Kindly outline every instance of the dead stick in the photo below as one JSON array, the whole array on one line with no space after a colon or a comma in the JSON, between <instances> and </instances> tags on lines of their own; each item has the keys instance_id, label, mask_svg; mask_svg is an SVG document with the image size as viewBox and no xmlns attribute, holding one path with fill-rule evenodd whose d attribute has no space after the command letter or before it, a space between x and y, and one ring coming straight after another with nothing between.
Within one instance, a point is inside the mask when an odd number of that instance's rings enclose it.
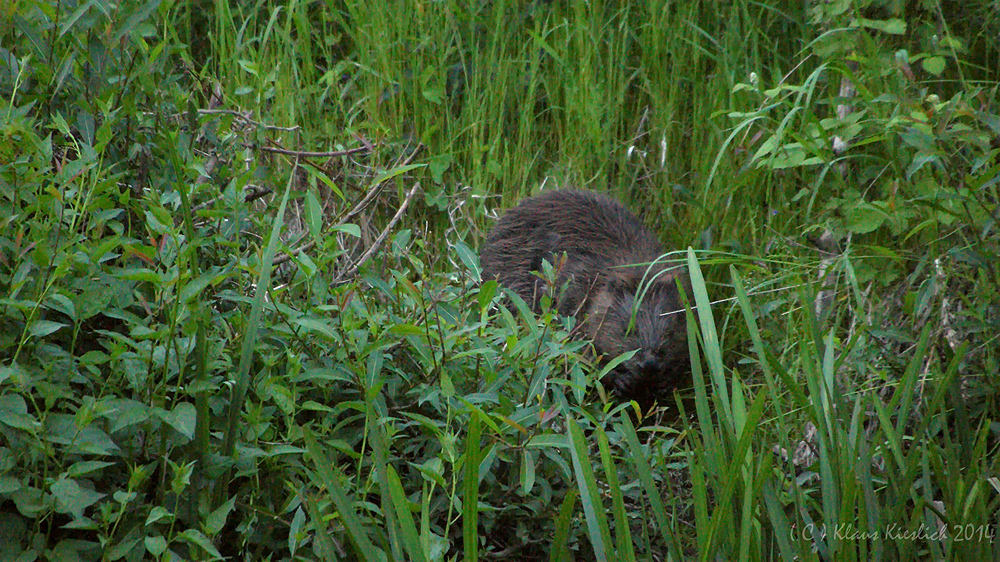
<instances>
[{"instance_id":1,"label":"dead stick","mask_svg":"<svg viewBox=\"0 0 1000 562\"><path fill-rule=\"evenodd\" d=\"M302 151L296 151L275 147L260 146L259 149L263 151L298 157L309 158L325 158L343 156L368 151L369 147L358 147L341 151L322 152Z\"/></svg>"},{"instance_id":2,"label":"dead stick","mask_svg":"<svg viewBox=\"0 0 1000 562\"><path fill-rule=\"evenodd\" d=\"M386 227L380 234L372 245L358 261L356 264L339 276L335 283L338 283L347 278L351 278L355 276L362 265L366 262L379 250L388 234L395 226L405 213L414 195L420 188L420 184L418 181L407 194L399 209Z\"/></svg>"}]
</instances>

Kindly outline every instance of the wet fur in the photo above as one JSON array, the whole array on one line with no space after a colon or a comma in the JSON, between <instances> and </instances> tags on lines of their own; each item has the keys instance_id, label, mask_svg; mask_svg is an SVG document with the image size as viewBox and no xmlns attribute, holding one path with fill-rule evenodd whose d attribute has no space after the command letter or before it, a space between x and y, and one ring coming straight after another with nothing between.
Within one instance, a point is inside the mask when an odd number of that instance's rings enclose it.
<instances>
[{"instance_id":1,"label":"wet fur","mask_svg":"<svg viewBox=\"0 0 1000 562\"><path fill-rule=\"evenodd\" d=\"M684 384L688 371L686 328L677 283L687 284L685 270L654 263L664 252L662 246L637 217L619 203L603 195L588 191L559 190L546 192L525 200L507 212L492 230L480 251L483 279L496 279L538 310L539 298L545 293L545 283L536 273L542 270L542 261L560 265L556 279L558 312L583 319L586 336L592 339L597 353L612 358L627 351L638 350L632 359L620 365L602 381L622 398L648 403L663 391Z\"/></svg>"}]
</instances>

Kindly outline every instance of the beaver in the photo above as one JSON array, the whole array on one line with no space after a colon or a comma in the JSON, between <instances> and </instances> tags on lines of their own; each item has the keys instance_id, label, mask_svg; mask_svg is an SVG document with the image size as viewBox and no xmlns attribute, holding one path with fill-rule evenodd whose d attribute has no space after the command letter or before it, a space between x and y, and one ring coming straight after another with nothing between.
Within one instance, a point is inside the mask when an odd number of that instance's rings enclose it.
<instances>
[{"instance_id":1,"label":"beaver","mask_svg":"<svg viewBox=\"0 0 1000 562\"><path fill-rule=\"evenodd\" d=\"M665 253L660 243L635 215L617 201L596 192L576 190L552 190L524 200L506 212L490 233L479 251L483 280L496 279L539 311L540 298L545 292L545 281L539 277L543 260L557 265L556 304L558 313L582 319L584 334L592 340L596 352L606 360L628 351L638 350L631 359L619 365L601 381L621 399L648 404L663 392L681 385L689 371L686 324L677 284L689 284L685 269L656 262Z\"/></svg>"}]
</instances>

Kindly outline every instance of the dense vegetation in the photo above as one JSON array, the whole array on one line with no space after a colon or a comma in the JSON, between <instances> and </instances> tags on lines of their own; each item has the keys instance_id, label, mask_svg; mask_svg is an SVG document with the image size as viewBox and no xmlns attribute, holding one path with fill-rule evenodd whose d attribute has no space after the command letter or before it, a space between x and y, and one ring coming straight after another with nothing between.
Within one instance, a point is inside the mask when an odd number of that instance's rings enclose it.
<instances>
[{"instance_id":1,"label":"dense vegetation","mask_svg":"<svg viewBox=\"0 0 1000 562\"><path fill-rule=\"evenodd\" d=\"M355 1L15 0L0 7L0 560L236 559L251 560L1000 560L1000 210L1000 15L993 0L677 1ZM504 307L496 282L480 283L475 249L498 210L541 187L569 185L610 192L639 211L690 271L692 383L648 413L608 400L571 319Z\"/></svg>"}]
</instances>

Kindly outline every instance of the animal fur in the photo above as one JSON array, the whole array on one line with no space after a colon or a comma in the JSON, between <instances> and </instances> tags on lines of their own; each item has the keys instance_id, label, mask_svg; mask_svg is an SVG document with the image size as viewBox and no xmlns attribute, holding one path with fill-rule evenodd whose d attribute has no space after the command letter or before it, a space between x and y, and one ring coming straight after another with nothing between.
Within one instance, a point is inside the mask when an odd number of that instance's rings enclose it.
<instances>
[{"instance_id":1,"label":"animal fur","mask_svg":"<svg viewBox=\"0 0 1000 562\"><path fill-rule=\"evenodd\" d=\"M649 403L665 390L684 384L689 371L685 318L677 284L688 285L685 270L654 262L664 254L662 246L637 217L616 201L598 193L572 190L555 190L527 199L508 211L492 230L479 252L483 279L496 279L538 310L540 298L546 291L546 284L539 276L543 260L559 265L556 281L557 310L561 313L582 319L585 335L593 340L595 351L607 360L627 351L638 350L633 357L619 366L602 381L623 399Z\"/></svg>"}]
</instances>

